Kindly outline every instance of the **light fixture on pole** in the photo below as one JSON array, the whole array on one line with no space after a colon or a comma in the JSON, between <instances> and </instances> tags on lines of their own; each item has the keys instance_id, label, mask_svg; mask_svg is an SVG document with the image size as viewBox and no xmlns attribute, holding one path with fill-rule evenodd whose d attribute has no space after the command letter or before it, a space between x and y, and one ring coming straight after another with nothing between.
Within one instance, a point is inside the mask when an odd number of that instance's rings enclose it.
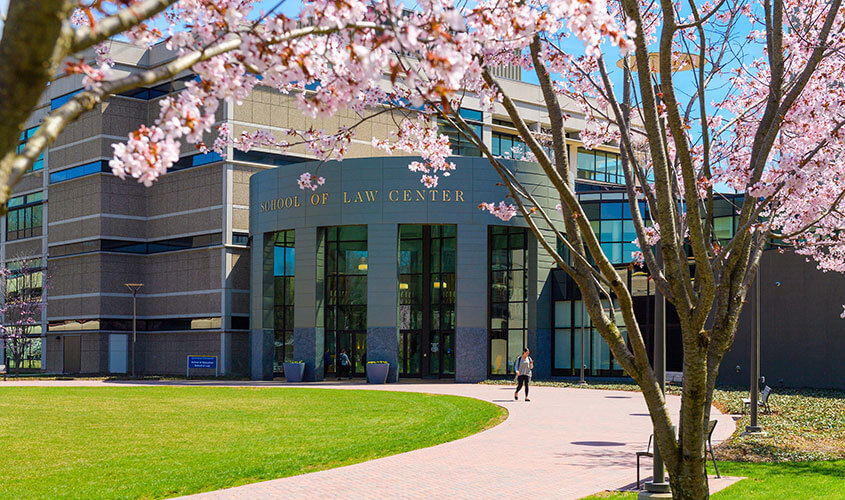
<instances>
[{"instance_id":1,"label":"light fixture on pole","mask_svg":"<svg viewBox=\"0 0 845 500\"><path fill-rule=\"evenodd\" d=\"M135 378L135 356L136 348L137 326L137 314L136 299L138 290L145 285L138 283L126 283L125 286L129 288L132 293L133 301L133 316L132 331L131 354L130 360L131 366L131 376Z\"/></svg>"},{"instance_id":2,"label":"light fixture on pole","mask_svg":"<svg viewBox=\"0 0 845 500\"><path fill-rule=\"evenodd\" d=\"M585 380L585 361L584 357L585 339L584 324L586 319L585 314L585 310L583 296L582 297L581 303L580 340L581 345L580 350L580 376L579 385L586 386L587 384Z\"/></svg>"},{"instance_id":3,"label":"light fixture on pole","mask_svg":"<svg viewBox=\"0 0 845 500\"><path fill-rule=\"evenodd\" d=\"M750 423L742 434L747 435L765 436L766 434L758 422L759 396L760 370L760 268L762 264L762 257L756 271L752 290L751 311L751 332L752 336L751 349L750 394L750 410L751 414Z\"/></svg>"}]
</instances>

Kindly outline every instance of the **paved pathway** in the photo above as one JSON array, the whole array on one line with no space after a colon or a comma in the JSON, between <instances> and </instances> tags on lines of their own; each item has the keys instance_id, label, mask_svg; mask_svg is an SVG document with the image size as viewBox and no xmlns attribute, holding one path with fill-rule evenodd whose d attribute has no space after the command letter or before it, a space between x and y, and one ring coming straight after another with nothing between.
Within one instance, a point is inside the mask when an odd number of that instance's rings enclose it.
<instances>
[{"instance_id":1,"label":"paved pathway","mask_svg":"<svg viewBox=\"0 0 845 500\"><path fill-rule=\"evenodd\" d=\"M617 489L633 483L636 477L635 452L645 449L652 427L640 393L614 391L531 387L531 402L513 401L513 386L432 383L406 383L377 386L354 383L289 385L277 382L198 382L164 382L160 384L286 386L283 390L294 390L298 387L323 387L329 389L350 389L395 390L470 396L506 407L510 415L503 423L484 432L456 441L345 467L263 482L186 497L196 500L221 499L265 499L336 498L346 500L369 499L428 499L435 498L464 499L529 497L533 498L576 499L606 489ZM732 416L720 414L714 407L712 416L720 421L713 435L714 445L730 436L735 428ZM110 383L85 381L32 382L38 385L116 385ZM680 404L679 397L669 396L669 409L677 416ZM646 459L642 468L643 478L650 475L651 461Z\"/></svg>"}]
</instances>

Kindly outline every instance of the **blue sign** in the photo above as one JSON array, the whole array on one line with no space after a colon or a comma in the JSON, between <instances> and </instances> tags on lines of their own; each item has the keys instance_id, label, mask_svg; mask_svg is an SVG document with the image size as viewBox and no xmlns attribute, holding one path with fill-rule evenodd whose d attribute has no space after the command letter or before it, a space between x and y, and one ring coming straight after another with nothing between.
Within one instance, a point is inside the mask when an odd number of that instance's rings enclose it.
<instances>
[{"instance_id":1,"label":"blue sign","mask_svg":"<svg viewBox=\"0 0 845 500\"><path fill-rule=\"evenodd\" d=\"M188 355L188 368L213 369L217 368L217 356L192 356Z\"/></svg>"},{"instance_id":2,"label":"blue sign","mask_svg":"<svg viewBox=\"0 0 845 500\"><path fill-rule=\"evenodd\" d=\"M186 377L190 378L190 369L215 369L215 376L218 376L219 372L218 367L218 360L217 356L210 356L188 355L187 358L187 362Z\"/></svg>"}]
</instances>

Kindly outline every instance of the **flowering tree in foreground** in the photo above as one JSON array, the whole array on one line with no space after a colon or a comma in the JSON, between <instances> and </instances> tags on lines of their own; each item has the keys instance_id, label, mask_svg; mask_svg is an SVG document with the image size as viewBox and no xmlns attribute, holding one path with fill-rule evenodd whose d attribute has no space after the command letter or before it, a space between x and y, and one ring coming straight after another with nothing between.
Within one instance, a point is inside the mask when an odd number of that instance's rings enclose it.
<instances>
[{"instance_id":1,"label":"flowering tree in foreground","mask_svg":"<svg viewBox=\"0 0 845 500\"><path fill-rule=\"evenodd\" d=\"M42 295L43 285L43 272L39 262L29 259L20 259L0 268L0 291L4 300L0 308L0 317L3 321L0 325L0 339L4 345L7 355L13 360L15 375L18 375L24 358L36 339L32 334L36 332L35 328L40 324L44 304Z\"/></svg>"},{"instance_id":2,"label":"flowering tree in foreground","mask_svg":"<svg viewBox=\"0 0 845 500\"><path fill-rule=\"evenodd\" d=\"M411 12L392 0L307 0L293 18L270 10L254 16L251 0L12 0L0 50L0 182L7 191L67 124L115 93L169 79L189 69L199 76L184 91L162 98L160 118L130 134L126 143L116 145L111 169L149 185L177 160L180 140L205 148L288 148L302 142L317 159L342 159L357 127L333 131L289 130L283 137L264 130L234 136L225 125L215 127L214 113L222 99L239 102L258 84L296 94L301 111L310 117L325 116L350 107L365 120L388 111L400 119L393 137L373 139L375 147L421 155L410 167L431 188L453 171L448 140L436 132L435 118L451 123L481 150L506 187L508 201L492 200L479 207L504 220L522 215L542 246L578 285L591 318L620 364L642 389L676 498L707 498L704 446L712 394L721 359L732 343L746 295L768 239L782 240L816 261L823 270L845 271L845 174L843 126L845 122L845 17L840 0L711 0L703 3L633 0L483 0L471 3L423 0ZM602 247L573 191L564 130L568 117L560 108L561 97L575 98L589 124L581 136L588 147L614 140L620 145L626 187L642 259L660 292L676 307L682 330L684 376L681 419L677 438L633 311L631 296ZM460 101L468 92L478 97L487 110L500 103L559 196L565 225L558 228L459 115ZM549 131L533 132L487 67L514 63L537 75L551 126ZM140 45L164 38L177 57L163 66L125 76L112 75L103 41L121 32ZM48 115L19 155L14 148L23 124L50 78L61 70L84 73L87 89ZM729 186L743 193L737 232L728 242L715 239L713 206L716 186ZM303 189L318 189L325 180L313 172L294 180ZM540 229L551 229L569 252L565 260ZM621 79L609 71L605 55L623 58ZM85 50L96 52L96 63L71 58ZM678 84L675 70L687 67L688 83ZM159 32L146 23L155 16L166 28ZM613 316L621 314L627 339ZM202 141L217 129L213 145Z\"/></svg>"}]
</instances>

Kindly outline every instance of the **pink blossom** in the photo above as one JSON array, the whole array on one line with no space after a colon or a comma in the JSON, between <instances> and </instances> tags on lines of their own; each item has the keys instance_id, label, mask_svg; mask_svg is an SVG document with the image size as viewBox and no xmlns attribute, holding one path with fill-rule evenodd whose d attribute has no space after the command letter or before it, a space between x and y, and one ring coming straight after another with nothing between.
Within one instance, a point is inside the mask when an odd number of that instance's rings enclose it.
<instances>
[{"instance_id":1,"label":"pink blossom","mask_svg":"<svg viewBox=\"0 0 845 500\"><path fill-rule=\"evenodd\" d=\"M502 200L499 204L484 202L479 204L478 208L487 211L496 217L506 222L513 218L517 213L517 209L515 205L511 204L507 204Z\"/></svg>"},{"instance_id":2,"label":"pink blossom","mask_svg":"<svg viewBox=\"0 0 845 500\"><path fill-rule=\"evenodd\" d=\"M319 186L325 185L325 178L321 177L316 177L310 173L306 172L306 173L301 174L297 182L298 185L301 190L310 189L313 191L317 190Z\"/></svg>"}]
</instances>

